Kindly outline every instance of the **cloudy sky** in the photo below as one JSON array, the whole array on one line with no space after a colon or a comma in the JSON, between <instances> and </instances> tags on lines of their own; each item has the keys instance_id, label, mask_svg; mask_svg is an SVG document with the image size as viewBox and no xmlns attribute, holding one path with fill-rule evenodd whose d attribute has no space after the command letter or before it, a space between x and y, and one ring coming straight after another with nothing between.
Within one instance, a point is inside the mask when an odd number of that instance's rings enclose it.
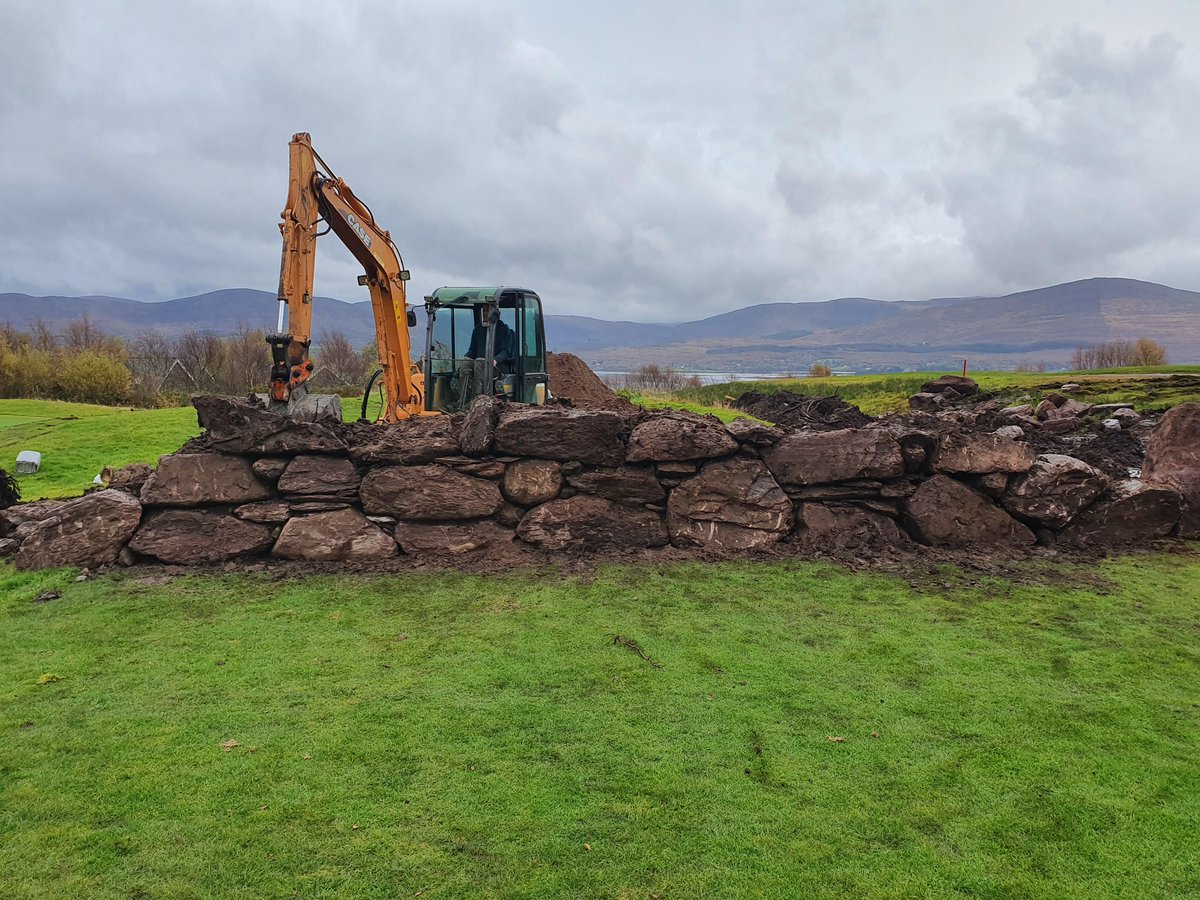
<instances>
[{"instance_id":1,"label":"cloudy sky","mask_svg":"<svg viewBox=\"0 0 1200 900\"><path fill-rule=\"evenodd\" d=\"M234 285L275 290L279 256L278 216L286 193L287 142L294 131L310 131L316 148L391 230L413 274L412 298L442 284L519 283L536 288L553 312L653 321L690 319L757 302L867 296L890 299L1005 292L1097 275L1122 275L1200 290L1200 101L1200 2L1086 0L873 0L699 3L650 0L581 3L329 0L163 2L107 0L0 0L0 164L7 182L0 225L0 291L166 299ZM350 300L366 298L350 255L329 235L317 263L317 292Z\"/></svg>"}]
</instances>

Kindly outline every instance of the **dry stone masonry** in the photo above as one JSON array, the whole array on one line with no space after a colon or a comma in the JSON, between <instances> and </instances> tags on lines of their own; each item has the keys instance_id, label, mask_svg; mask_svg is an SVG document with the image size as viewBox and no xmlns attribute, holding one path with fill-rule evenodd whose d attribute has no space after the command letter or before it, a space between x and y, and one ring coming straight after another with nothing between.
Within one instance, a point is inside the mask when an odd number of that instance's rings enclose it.
<instances>
[{"instance_id":1,"label":"dry stone masonry","mask_svg":"<svg viewBox=\"0 0 1200 900\"><path fill-rule=\"evenodd\" d=\"M1032 439L1049 422L1079 418L1078 402L1060 394L1046 407L994 409L990 419L970 413L950 421L923 412L855 427L772 427L745 418L726 426L714 418L673 411L517 407L479 397L463 415L417 418L393 426L293 421L274 416L246 401L204 396L194 401L205 433L151 470L139 465L108 473L108 487L75 500L20 504L0 512L0 545L23 569L150 563L210 565L258 555L290 560L367 563L403 555L503 553L522 547L557 553L640 552L668 546L700 553L742 553L770 547L843 551L866 545L1025 548L1036 544L1109 549L1170 535L1200 535L1200 404L1185 404L1167 413L1149 439L1142 480L1117 478L1070 454L1038 451ZM970 389L960 378L927 383L917 406L941 407Z\"/></svg>"}]
</instances>

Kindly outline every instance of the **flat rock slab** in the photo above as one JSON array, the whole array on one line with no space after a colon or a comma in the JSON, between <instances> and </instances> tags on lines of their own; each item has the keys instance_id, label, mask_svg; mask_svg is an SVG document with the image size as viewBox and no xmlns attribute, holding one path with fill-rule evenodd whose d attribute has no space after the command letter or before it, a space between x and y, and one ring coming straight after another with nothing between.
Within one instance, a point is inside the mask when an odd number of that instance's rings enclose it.
<instances>
[{"instance_id":1,"label":"flat rock slab","mask_svg":"<svg viewBox=\"0 0 1200 900\"><path fill-rule=\"evenodd\" d=\"M240 505L232 511L236 518L263 524L282 524L291 516L291 510L286 502L269 500Z\"/></svg>"},{"instance_id":2,"label":"flat rock slab","mask_svg":"<svg viewBox=\"0 0 1200 900\"><path fill-rule=\"evenodd\" d=\"M786 433L783 429L746 418L737 418L725 425L726 429L736 440L745 445L757 447L763 447L773 445L783 438Z\"/></svg>"},{"instance_id":3,"label":"flat rock slab","mask_svg":"<svg viewBox=\"0 0 1200 900\"><path fill-rule=\"evenodd\" d=\"M497 513L504 501L497 484L492 481L465 475L441 465L418 466L389 466L370 470L361 482L360 495L364 511L370 515L388 515L400 520L431 521L448 521L486 517Z\"/></svg>"},{"instance_id":4,"label":"flat rock slab","mask_svg":"<svg viewBox=\"0 0 1200 900\"><path fill-rule=\"evenodd\" d=\"M386 425L374 425L356 429L351 440L350 454L352 459L361 464L386 464L413 465L431 462L436 458L460 453L459 417L446 415L433 416L419 416Z\"/></svg>"},{"instance_id":5,"label":"flat rock slab","mask_svg":"<svg viewBox=\"0 0 1200 900\"><path fill-rule=\"evenodd\" d=\"M648 503L660 503L666 499L666 492L656 477L653 469L647 466L628 465L619 467L597 469L570 476L567 480L569 485L582 493L593 495L631 506L641 506Z\"/></svg>"},{"instance_id":6,"label":"flat rock slab","mask_svg":"<svg viewBox=\"0 0 1200 900\"><path fill-rule=\"evenodd\" d=\"M725 426L714 417L696 415L683 412L656 413L636 426L630 436L627 457L628 462L701 460L727 456L737 451L738 443Z\"/></svg>"},{"instance_id":7,"label":"flat rock slab","mask_svg":"<svg viewBox=\"0 0 1200 900\"><path fill-rule=\"evenodd\" d=\"M1055 530L1060 529L1095 500L1109 486L1109 477L1080 460L1061 454L1043 454L1038 457L1028 472L1015 478L1007 487L1001 501L1004 508L1017 517Z\"/></svg>"},{"instance_id":8,"label":"flat rock slab","mask_svg":"<svg viewBox=\"0 0 1200 900\"><path fill-rule=\"evenodd\" d=\"M923 543L934 546L959 547L974 545L1030 545L1036 541L1030 530L984 496L952 478L944 475L935 475L919 487L906 504L907 519L910 531Z\"/></svg>"},{"instance_id":9,"label":"flat rock slab","mask_svg":"<svg viewBox=\"0 0 1200 900\"><path fill-rule=\"evenodd\" d=\"M1158 485L1149 485L1134 479L1115 483L1095 504L1075 518L1059 537L1060 542L1077 546L1125 546L1170 535L1180 520L1183 507L1183 497L1174 488Z\"/></svg>"},{"instance_id":10,"label":"flat rock slab","mask_svg":"<svg viewBox=\"0 0 1200 900\"><path fill-rule=\"evenodd\" d=\"M269 412L260 406L227 397L202 396L193 398L192 402L198 413L199 424L206 430L209 447L222 452L247 455L262 455L308 453L344 453L348 449L331 424L303 421Z\"/></svg>"},{"instance_id":11,"label":"flat rock slab","mask_svg":"<svg viewBox=\"0 0 1200 900\"><path fill-rule=\"evenodd\" d=\"M339 457L308 455L301 455L292 459L278 480L278 490L289 497L345 497L353 499L357 496L361 479L355 466L350 460Z\"/></svg>"},{"instance_id":12,"label":"flat rock slab","mask_svg":"<svg viewBox=\"0 0 1200 900\"><path fill-rule=\"evenodd\" d=\"M1145 484L1171 487L1182 495L1184 504L1180 524L1180 534L1184 537L1200 536L1200 403L1185 403L1168 410L1154 429L1147 444L1142 474Z\"/></svg>"},{"instance_id":13,"label":"flat rock slab","mask_svg":"<svg viewBox=\"0 0 1200 900\"><path fill-rule=\"evenodd\" d=\"M484 549L495 544L512 543L513 532L500 527L492 521L485 521L457 524L439 524L400 522L396 524L394 535L395 544L406 554L415 555L426 553L455 555Z\"/></svg>"},{"instance_id":14,"label":"flat rock slab","mask_svg":"<svg viewBox=\"0 0 1200 900\"><path fill-rule=\"evenodd\" d=\"M517 530L518 537L545 550L576 550L591 551L613 549L642 549L662 546L668 543L668 534L659 515L649 510L631 508L600 497L578 495L571 498L555 500L531 510L522 518Z\"/></svg>"},{"instance_id":15,"label":"flat rock slab","mask_svg":"<svg viewBox=\"0 0 1200 900\"><path fill-rule=\"evenodd\" d=\"M984 474L996 472L1021 473L1028 471L1032 466L1036 457L1035 451L1026 443L1017 441L1010 437L993 434L968 434L954 433L943 438L934 463L934 471L955 474Z\"/></svg>"},{"instance_id":16,"label":"flat rock slab","mask_svg":"<svg viewBox=\"0 0 1200 900\"><path fill-rule=\"evenodd\" d=\"M872 545L904 545L912 542L889 515L851 505L804 502L796 506L796 529L793 539L796 544L816 549L839 550Z\"/></svg>"},{"instance_id":17,"label":"flat rock slab","mask_svg":"<svg viewBox=\"0 0 1200 900\"><path fill-rule=\"evenodd\" d=\"M260 555L273 545L273 530L266 525L239 519L232 515L216 510L163 509L148 512L129 544L129 549L141 555L150 556L164 563L184 565L212 564L244 556Z\"/></svg>"},{"instance_id":18,"label":"flat rock slab","mask_svg":"<svg viewBox=\"0 0 1200 900\"><path fill-rule=\"evenodd\" d=\"M580 410L533 406L508 408L500 416L495 433L495 448L497 452L562 461L574 460L594 465L617 465L624 461L625 453L623 438L624 421L618 413L602 410Z\"/></svg>"},{"instance_id":19,"label":"flat rock slab","mask_svg":"<svg viewBox=\"0 0 1200 900\"><path fill-rule=\"evenodd\" d=\"M396 544L390 536L369 521L357 509L346 508L338 510L294 517L287 521L272 550L272 555L280 558L319 561L343 561L385 559L397 554Z\"/></svg>"},{"instance_id":20,"label":"flat rock slab","mask_svg":"<svg viewBox=\"0 0 1200 900\"><path fill-rule=\"evenodd\" d=\"M162 457L156 470L143 486L140 495L142 504L149 506L169 506L190 507L214 504L240 504L268 498L270 493L269 487L257 479L252 470L250 461L242 457L220 453L177 453Z\"/></svg>"},{"instance_id":21,"label":"flat rock slab","mask_svg":"<svg viewBox=\"0 0 1200 900\"><path fill-rule=\"evenodd\" d=\"M58 500L40 500L22 503L0 510L0 535L7 535L25 526L29 526L36 522L49 516L66 505L70 501Z\"/></svg>"},{"instance_id":22,"label":"flat rock slab","mask_svg":"<svg viewBox=\"0 0 1200 900\"><path fill-rule=\"evenodd\" d=\"M536 459L518 460L508 465L501 484L501 490L504 497L513 503L528 507L548 502L558 496L563 484L562 466L556 461Z\"/></svg>"},{"instance_id":23,"label":"flat rock slab","mask_svg":"<svg viewBox=\"0 0 1200 900\"><path fill-rule=\"evenodd\" d=\"M123 491L111 489L96 492L62 504L47 516L31 522L17 553L16 562L19 569L41 569L67 566L92 567L113 562L137 528L142 516L142 508L137 499Z\"/></svg>"},{"instance_id":24,"label":"flat rock slab","mask_svg":"<svg viewBox=\"0 0 1200 900\"><path fill-rule=\"evenodd\" d=\"M736 458L709 462L696 477L688 480L672 491L668 503L668 528L672 544L679 546L703 546L721 549L746 549L777 541L789 532L793 523L792 503L765 466L757 460Z\"/></svg>"},{"instance_id":25,"label":"flat rock slab","mask_svg":"<svg viewBox=\"0 0 1200 900\"><path fill-rule=\"evenodd\" d=\"M885 430L878 428L864 428L815 433L796 433L788 435L775 445L762 451L763 459L779 484L786 486L821 484L858 479L895 478L905 474L905 463L899 443Z\"/></svg>"}]
</instances>

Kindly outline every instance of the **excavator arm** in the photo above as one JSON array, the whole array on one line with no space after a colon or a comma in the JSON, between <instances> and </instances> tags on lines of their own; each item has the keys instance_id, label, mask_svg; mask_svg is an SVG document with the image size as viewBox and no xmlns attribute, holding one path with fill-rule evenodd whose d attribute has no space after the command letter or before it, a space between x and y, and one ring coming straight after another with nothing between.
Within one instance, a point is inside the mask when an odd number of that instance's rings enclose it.
<instances>
[{"instance_id":1,"label":"excavator arm","mask_svg":"<svg viewBox=\"0 0 1200 900\"><path fill-rule=\"evenodd\" d=\"M408 273L388 232L378 227L371 211L323 161L314 150L308 133L297 133L290 143L289 195L280 226L283 242L278 295L279 311L276 332L266 338L272 349L271 399L289 404L303 396L316 366L308 356L312 335L313 296L315 251L319 225L322 221L345 245L365 269L358 282L369 288L375 322L382 377L386 398L382 417L389 422L425 413L422 400L423 378L413 372L405 289Z\"/></svg>"}]
</instances>

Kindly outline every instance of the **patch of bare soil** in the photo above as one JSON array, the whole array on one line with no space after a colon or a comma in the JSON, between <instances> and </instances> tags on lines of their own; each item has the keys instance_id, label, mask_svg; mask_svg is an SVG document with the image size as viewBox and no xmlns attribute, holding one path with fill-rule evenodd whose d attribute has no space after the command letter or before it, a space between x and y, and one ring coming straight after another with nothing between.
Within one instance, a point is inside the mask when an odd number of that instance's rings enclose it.
<instances>
[{"instance_id":1,"label":"patch of bare soil","mask_svg":"<svg viewBox=\"0 0 1200 900\"><path fill-rule=\"evenodd\" d=\"M857 407L834 396L814 397L797 394L789 391L780 391L764 394L753 390L739 397L732 406L757 418L785 427L824 431L861 427L875 421L872 417L864 413Z\"/></svg>"},{"instance_id":2,"label":"patch of bare soil","mask_svg":"<svg viewBox=\"0 0 1200 900\"><path fill-rule=\"evenodd\" d=\"M547 365L551 395L579 409L604 409L622 411L633 410L632 404L617 395L577 356L567 353L547 353Z\"/></svg>"},{"instance_id":3,"label":"patch of bare soil","mask_svg":"<svg viewBox=\"0 0 1200 900\"><path fill-rule=\"evenodd\" d=\"M1061 435L1055 435L1035 430L1027 434L1028 441L1038 454L1049 453L1063 454L1079 459L1100 470L1113 479L1122 480L1130 478L1130 469L1141 469L1145 450L1144 445L1131 430L1113 431L1095 431Z\"/></svg>"}]
</instances>

